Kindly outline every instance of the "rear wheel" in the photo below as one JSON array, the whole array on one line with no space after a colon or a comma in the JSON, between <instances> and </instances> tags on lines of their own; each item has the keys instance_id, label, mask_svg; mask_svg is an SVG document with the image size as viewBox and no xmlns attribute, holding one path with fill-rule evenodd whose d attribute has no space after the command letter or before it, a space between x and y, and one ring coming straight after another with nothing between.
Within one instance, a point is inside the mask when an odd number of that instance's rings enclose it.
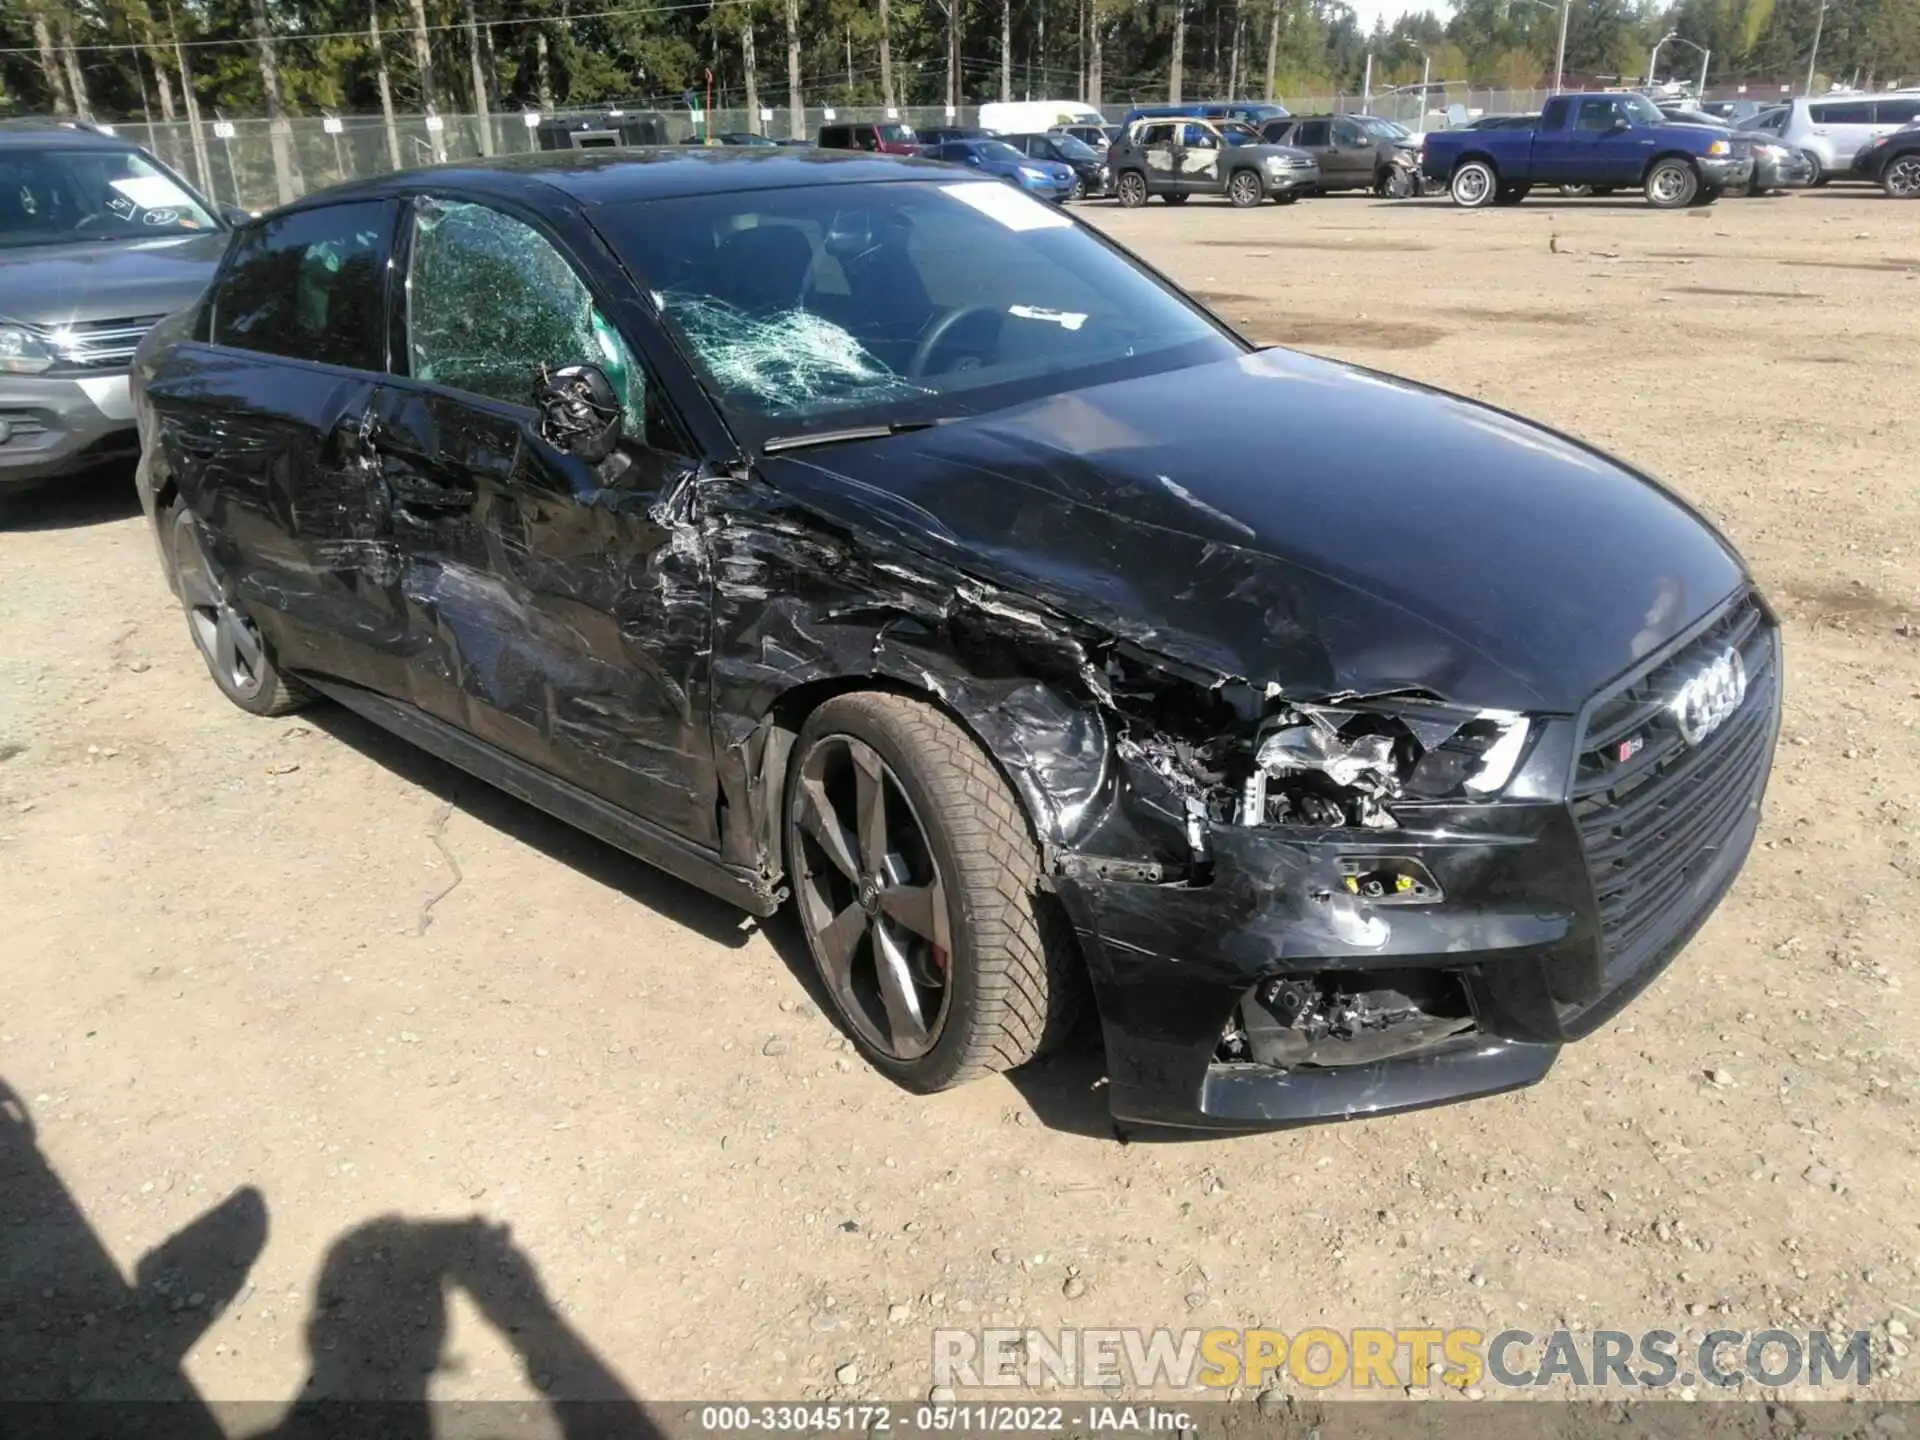
<instances>
[{"instance_id":1,"label":"rear wheel","mask_svg":"<svg viewBox=\"0 0 1920 1440\"><path fill-rule=\"evenodd\" d=\"M859 693L830 700L806 720L796 746L787 799L786 856L801 925L823 987L861 1052L881 1071L914 1090L936 1091L1029 1061L1070 1031L1085 991L1065 917L1039 889L1039 858L1015 798L993 763L950 717L926 702L891 694Z\"/></svg>"},{"instance_id":2,"label":"rear wheel","mask_svg":"<svg viewBox=\"0 0 1920 1440\"><path fill-rule=\"evenodd\" d=\"M1668 158L1657 162L1647 174L1644 185L1647 203L1654 208L1666 210L1685 208L1694 202L1701 188L1698 173L1690 162L1677 158Z\"/></svg>"},{"instance_id":3,"label":"rear wheel","mask_svg":"<svg viewBox=\"0 0 1920 1440\"><path fill-rule=\"evenodd\" d=\"M1808 183L1813 186L1821 186L1827 184L1827 177L1823 174L1824 168L1823 161L1817 153L1810 151L1802 152L1804 161L1810 171L1811 178Z\"/></svg>"},{"instance_id":4,"label":"rear wheel","mask_svg":"<svg viewBox=\"0 0 1920 1440\"><path fill-rule=\"evenodd\" d=\"M1117 197L1120 205L1125 208L1136 208L1146 205L1148 198L1148 188L1144 174L1138 171L1129 170L1122 172L1117 181Z\"/></svg>"},{"instance_id":5,"label":"rear wheel","mask_svg":"<svg viewBox=\"0 0 1920 1440\"><path fill-rule=\"evenodd\" d=\"M1496 175L1491 166L1484 161L1470 160L1456 168L1450 182L1450 195L1455 204L1463 208L1482 208L1494 203L1499 193Z\"/></svg>"},{"instance_id":6,"label":"rear wheel","mask_svg":"<svg viewBox=\"0 0 1920 1440\"><path fill-rule=\"evenodd\" d=\"M1889 197L1899 199L1920 199L1920 151L1898 156L1886 166L1882 174L1882 188Z\"/></svg>"},{"instance_id":7,"label":"rear wheel","mask_svg":"<svg viewBox=\"0 0 1920 1440\"><path fill-rule=\"evenodd\" d=\"M230 584L212 556L198 519L183 504L174 509L168 527L168 551L191 636L217 686L232 703L257 716L275 716L289 713L310 701L312 693L280 674L257 627L233 601Z\"/></svg>"},{"instance_id":8,"label":"rear wheel","mask_svg":"<svg viewBox=\"0 0 1920 1440\"><path fill-rule=\"evenodd\" d=\"M1243 169L1234 172L1230 179L1227 193L1231 204L1238 208L1250 208L1259 205L1264 197L1262 184L1257 174L1251 170Z\"/></svg>"}]
</instances>

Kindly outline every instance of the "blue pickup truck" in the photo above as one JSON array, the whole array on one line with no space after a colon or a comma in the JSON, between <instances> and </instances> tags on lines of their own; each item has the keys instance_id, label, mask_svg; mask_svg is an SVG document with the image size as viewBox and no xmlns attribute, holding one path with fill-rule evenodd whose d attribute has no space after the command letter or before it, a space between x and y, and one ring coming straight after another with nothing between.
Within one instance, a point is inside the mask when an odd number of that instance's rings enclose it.
<instances>
[{"instance_id":1,"label":"blue pickup truck","mask_svg":"<svg viewBox=\"0 0 1920 1440\"><path fill-rule=\"evenodd\" d=\"M1643 94L1611 93L1558 95L1548 102L1537 122L1529 128L1463 129L1428 134L1421 167L1428 180L1447 187L1455 204L1466 208L1518 204L1535 185L1590 188L1595 194L1630 188L1642 189L1650 206L1664 210L1711 203L1724 189L1745 187L1754 164L1750 141L1722 130L1670 121Z\"/></svg>"}]
</instances>

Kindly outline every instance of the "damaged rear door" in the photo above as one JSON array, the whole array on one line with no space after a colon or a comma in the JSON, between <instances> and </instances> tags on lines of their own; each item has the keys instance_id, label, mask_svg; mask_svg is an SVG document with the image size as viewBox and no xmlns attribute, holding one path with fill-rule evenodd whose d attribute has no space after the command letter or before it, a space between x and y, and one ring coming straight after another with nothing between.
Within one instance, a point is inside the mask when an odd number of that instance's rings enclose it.
<instances>
[{"instance_id":1,"label":"damaged rear door","mask_svg":"<svg viewBox=\"0 0 1920 1440\"><path fill-rule=\"evenodd\" d=\"M664 828L711 845L717 832L704 680L710 608L698 540L652 518L657 503L697 465L670 403L558 237L540 220L491 203L437 195L414 200L396 263L406 274L395 321L394 372L376 400L372 437L392 500L392 529L404 556L412 701L422 709ZM551 371L588 364L604 372L621 404L620 439L612 455L596 463L567 452L543 430L535 392Z\"/></svg>"},{"instance_id":2,"label":"damaged rear door","mask_svg":"<svg viewBox=\"0 0 1920 1440\"><path fill-rule=\"evenodd\" d=\"M146 387L162 448L183 500L203 521L220 570L285 663L383 690L402 683L396 565L364 447L365 430L385 357L383 326L387 259L399 205L386 199L299 208L242 230L210 294L204 337L175 345Z\"/></svg>"}]
</instances>

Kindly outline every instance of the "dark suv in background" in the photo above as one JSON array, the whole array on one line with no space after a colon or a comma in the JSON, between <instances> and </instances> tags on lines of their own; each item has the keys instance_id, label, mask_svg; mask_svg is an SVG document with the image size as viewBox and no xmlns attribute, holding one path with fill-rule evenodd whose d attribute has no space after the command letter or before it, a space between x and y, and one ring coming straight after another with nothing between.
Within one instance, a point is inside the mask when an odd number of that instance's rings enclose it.
<instances>
[{"instance_id":1,"label":"dark suv in background","mask_svg":"<svg viewBox=\"0 0 1920 1440\"><path fill-rule=\"evenodd\" d=\"M1262 137L1272 143L1290 146L1314 156L1320 171L1320 189L1324 191L1360 189L1385 191L1396 164L1417 156L1419 145L1403 128L1373 116L1321 115L1271 121L1260 128Z\"/></svg>"},{"instance_id":2,"label":"dark suv in background","mask_svg":"<svg viewBox=\"0 0 1920 1440\"><path fill-rule=\"evenodd\" d=\"M1123 207L1136 207L1156 195L1170 204L1184 203L1192 194L1224 194L1234 206L1248 207L1270 198L1283 205L1319 188L1320 173L1311 156L1293 148L1264 142L1256 131L1240 122L1169 118L1136 121L1108 153L1115 193Z\"/></svg>"},{"instance_id":3,"label":"dark suv in background","mask_svg":"<svg viewBox=\"0 0 1920 1440\"><path fill-rule=\"evenodd\" d=\"M133 456L138 450L126 371L137 342L159 318L193 304L204 290L225 247L229 225L210 202L141 148L85 126L52 124L0 128L0 495Z\"/></svg>"}]
</instances>

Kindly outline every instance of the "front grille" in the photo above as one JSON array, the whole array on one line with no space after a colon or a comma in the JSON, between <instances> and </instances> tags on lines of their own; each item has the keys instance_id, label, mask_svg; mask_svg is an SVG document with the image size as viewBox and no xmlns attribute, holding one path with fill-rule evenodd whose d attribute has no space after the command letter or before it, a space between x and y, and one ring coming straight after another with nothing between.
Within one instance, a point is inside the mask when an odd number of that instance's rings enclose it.
<instances>
[{"instance_id":1,"label":"front grille","mask_svg":"<svg viewBox=\"0 0 1920 1440\"><path fill-rule=\"evenodd\" d=\"M1587 717L1571 799L1598 905L1608 982L1619 981L1690 931L1717 893L1702 883L1717 870L1722 851L1760 797L1770 767L1780 696L1777 632L1750 593L1735 602L1692 640L1602 696ZM1749 679L1744 703L1696 746L1688 743L1670 706L1679 688L1731 647L1740 654Z\"/></svg>"},{"instance_id":2,"label":"front grille","mask_svg":"<svg viewBox=\"0 0 1920 1440\"><path fill-rule=\"evenodd\" d=\"M152 316L74 323L46 332L47 338L69 366L92 369L123 368L130 364L135 348L151 327L164 317Z\"/></svg>"}]
</instances>

